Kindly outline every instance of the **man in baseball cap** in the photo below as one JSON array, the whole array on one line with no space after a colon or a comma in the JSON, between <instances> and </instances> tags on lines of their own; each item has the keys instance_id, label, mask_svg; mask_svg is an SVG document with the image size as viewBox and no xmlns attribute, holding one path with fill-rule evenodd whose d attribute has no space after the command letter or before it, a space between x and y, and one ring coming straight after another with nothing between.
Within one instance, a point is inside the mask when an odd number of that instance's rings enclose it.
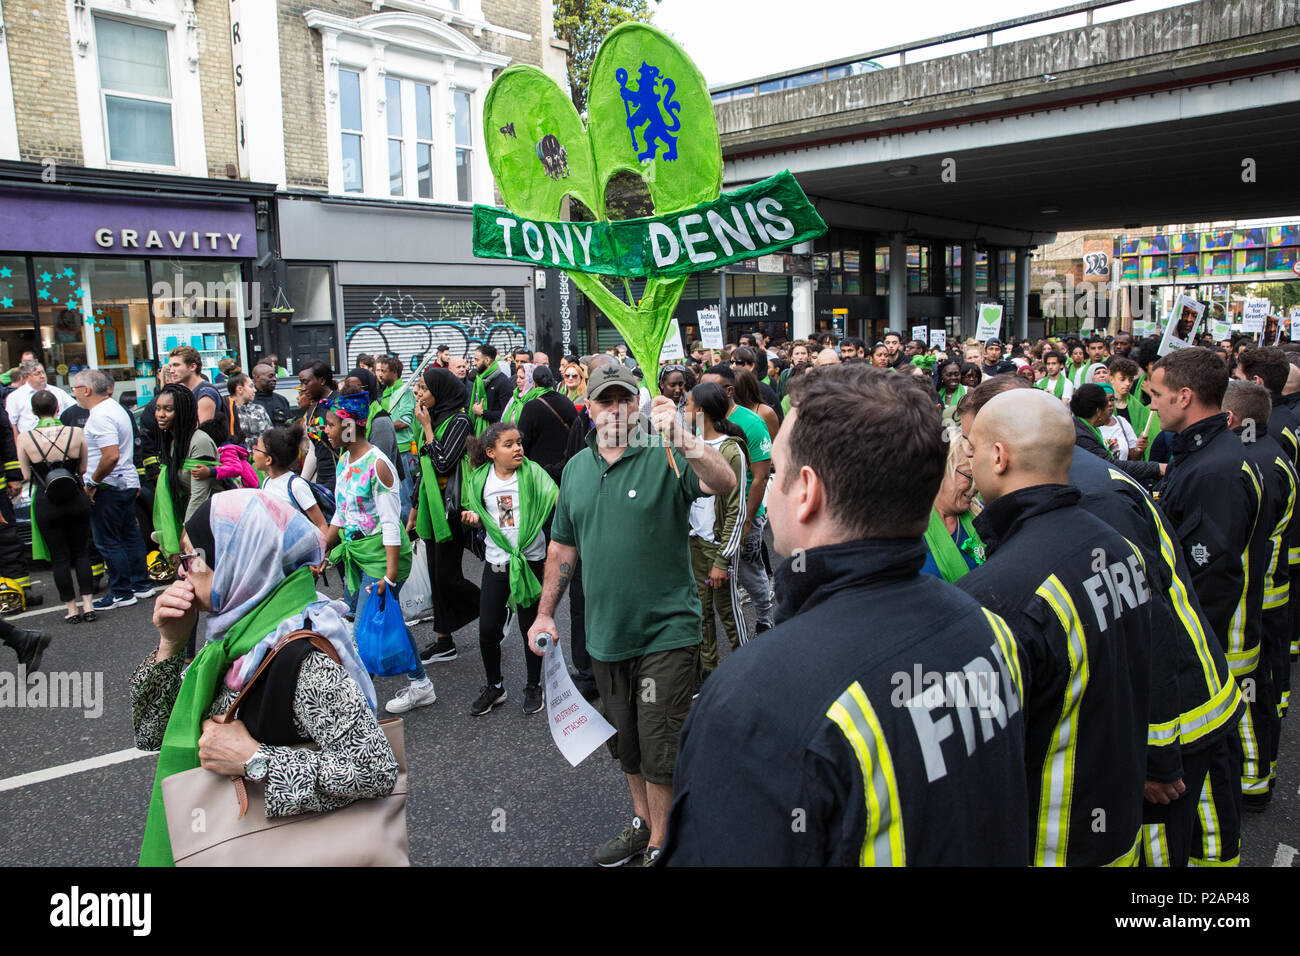
<instances>
[{"instance_id":1,"label":"man in baseball cap","mask_svg":"<svg viewBox=\"0 0 1300 956\"><path fill-rule=\"evenodd\" d=\"M1003 358L1003 345L999 338L989 338L985 344L985 358L982 368L983 375L987 378L1006 373L1014 373L1016 369L1015 363Z\"/></svg>"}]
</instances>

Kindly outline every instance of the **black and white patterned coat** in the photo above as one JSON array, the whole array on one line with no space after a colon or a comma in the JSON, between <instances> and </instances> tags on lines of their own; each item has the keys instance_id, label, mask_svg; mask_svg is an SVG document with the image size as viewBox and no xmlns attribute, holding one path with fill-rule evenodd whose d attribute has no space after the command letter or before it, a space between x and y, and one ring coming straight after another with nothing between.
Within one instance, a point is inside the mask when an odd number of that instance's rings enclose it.
<instances>
[{"instance_id":1,"label":"black and white patterned coat","mask_svg":"<svg viewBox=\"0 0 1300 956\"><path fill-rule=\"evenodd\" d=\"M293 701L293 724L299 735L314 742L320 749L260 745L270 764L264 790L267 818L336 809L360 799L389 796L399 775L396 757L356 682L335 662L322 653L311 653L303 660ZM158 664L155 650L145 658L130 679L134 734L139 750L158 750L182 683L184 662L180 653ZM225 686L224 679L205 719L227 711L238 694Z\"/></svg>"}]
</instances>

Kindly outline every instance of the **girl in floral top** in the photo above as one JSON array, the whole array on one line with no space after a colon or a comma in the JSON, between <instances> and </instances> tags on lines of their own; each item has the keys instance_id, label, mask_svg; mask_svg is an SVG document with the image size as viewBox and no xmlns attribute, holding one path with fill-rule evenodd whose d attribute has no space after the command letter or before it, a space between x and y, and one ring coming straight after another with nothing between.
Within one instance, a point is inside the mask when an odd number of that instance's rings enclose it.
<instances>
[{"instance_id":1,"label":"girl in floral top","mask_svg":"<svg viewBox=\"0 0 1300 956\"><path fill-rule=\"evenodd\" d=\"M344 452L338 461L335 480L336 509L326 537L331 559L342 568L347 591L357 596L356 619L361 620L368 599L390 593L390 599L399 600L401 585L409 575L412 546L400 519L400 497L396 470L391 461L365 438L370 402L366 392L336 395L326 402L325 433L331 445ZM385 705L389 713L402 713L434 702L437 696L422 664L417 660L408 677L411 682L407 689ZM414 653L417 646L408 628L404 630Z\"/></svg>"}]
</instances>

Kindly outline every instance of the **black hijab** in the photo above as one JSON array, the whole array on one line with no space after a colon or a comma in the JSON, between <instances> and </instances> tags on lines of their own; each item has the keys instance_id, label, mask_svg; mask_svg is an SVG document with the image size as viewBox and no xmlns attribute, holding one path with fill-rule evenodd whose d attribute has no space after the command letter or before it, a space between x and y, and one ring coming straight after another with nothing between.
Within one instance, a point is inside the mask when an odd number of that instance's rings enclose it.
<instances>
[{"instance_id":1,"label":"black hijab","mask_svg":"<svg viewBox=\"0 0 1300 956\"><path fill-rule=\"evenodd\" d=\"M436 428L449 418L464 410L469 396L465 383L448 369L430 365L423 371L423 379L426 387L434 397L434 405L430 411L430 419L431 427Z\"/></svg>"},{"instance_id":2,"label":"black hijab","mask_svg":"<svg viewBox=\"0 0 1300 956\"><path fill-rule=\"evenodd\" d=\"M195 551L201 555L204 562L209 568L214 570L217 559L214 536L211 526L211 509L212 499L210 498L201 505L184 525L185 530Z\"/></svg>"},{"instance_id":3,"label":"black hijab","mask_svg":"<svg viewBox=\"0 0 1300 956\"><path fill-rule=\"evenodd\" d=\"M348 377L355 377L361 381L367 392L372 403L380 400L382 396L382 390L375 375L369 370L362 367L352 369L348 374Z\"/></svg>"}]
</instances>

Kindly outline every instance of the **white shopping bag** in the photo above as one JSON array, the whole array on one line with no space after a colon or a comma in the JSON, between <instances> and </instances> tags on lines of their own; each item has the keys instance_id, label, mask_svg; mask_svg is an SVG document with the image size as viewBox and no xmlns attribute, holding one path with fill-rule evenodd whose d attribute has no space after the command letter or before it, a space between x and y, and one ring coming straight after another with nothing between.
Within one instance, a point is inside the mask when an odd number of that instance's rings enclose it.
<instances>
[{"instance_id":1,"label":"white shopping bag","mask_svg":"<svg viewBox=\"0 0 1300 956\"><path fill-rule=\"evenodd\" d=\"M402 587L400 602L404 619L408 625L413 625L433 614L432 594L425 551L427 544L422 538L414 543L412 551L412 561L410 575Z\"/></svg>"}]
</instances>

